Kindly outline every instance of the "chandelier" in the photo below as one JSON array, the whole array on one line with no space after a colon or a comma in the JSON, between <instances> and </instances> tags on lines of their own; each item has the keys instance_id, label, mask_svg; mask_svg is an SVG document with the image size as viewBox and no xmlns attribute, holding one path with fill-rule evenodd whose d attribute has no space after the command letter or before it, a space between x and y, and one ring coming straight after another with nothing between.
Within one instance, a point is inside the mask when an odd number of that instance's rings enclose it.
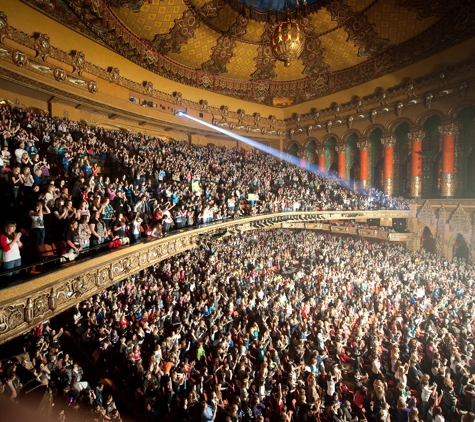
<instances>
[{"instance_id":1,"label":"chandelier","mask_svg":"<svg viewBox=\"0 0 475 422\"><path fill-rule=\"evenodd\" d=\"M301 27L295 18L291 18L290 13L290 1L286 0L286 19L278 24L272 34L270 41L272 51L277 60L284 62L284 67L289 67L292 61L298 58L304 49L305 39L305 34ZM299 6L298 0L296 0L297 10ZM298 9L296 15L299 16Z\"/></svg>"}]
</instances>

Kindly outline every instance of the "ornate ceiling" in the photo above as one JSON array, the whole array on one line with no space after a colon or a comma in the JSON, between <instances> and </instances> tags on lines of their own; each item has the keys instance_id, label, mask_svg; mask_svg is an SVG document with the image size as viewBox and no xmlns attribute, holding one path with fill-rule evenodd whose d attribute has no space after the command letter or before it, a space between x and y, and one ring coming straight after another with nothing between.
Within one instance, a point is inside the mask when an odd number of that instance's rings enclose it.
<instances>
[{"instance_id":1,"label":"ornate ceiling","mask_svg":"<svg viewBox=\"0 0 475 422\"><path fill-rule=\"evenodd\" d=\"M285 106L321 97L386 74L408 65L475 35L475 26L471 24L475 14L475 1L465 0L309 0L306 6L290 12L303 26L306 38L305 48L301 56L288 67L274 58L269 47L269 37L281 17L284 0L84 0L23 0L59 21L105 45L133 61L165 77L185 84L242 99L277 106Z\"/></svg>"}]
</instances>

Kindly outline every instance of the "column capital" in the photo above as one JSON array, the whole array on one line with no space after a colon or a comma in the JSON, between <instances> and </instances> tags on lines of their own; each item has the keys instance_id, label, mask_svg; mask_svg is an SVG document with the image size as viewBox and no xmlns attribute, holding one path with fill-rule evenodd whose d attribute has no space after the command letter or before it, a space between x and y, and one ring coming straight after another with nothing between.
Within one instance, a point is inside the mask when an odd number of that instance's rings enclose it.
<instances>
[{"instance_id":1,"label":"column capital","mask_svg":"<svg viewBox=\"0 0 475 422\"><path fill-rule=\"evenodd\" d=\"M371 143L369 139L365 139L363 140L357 141L356 146L361 150L369 150L371 146Z\"/></svg>"},{"instance_id":2,"label":"column capital","mask_svg":"<svg viewBox=\"0 0 475 422\"><path fill-rule=\"evenodd\" d=\"M382 143L384 147L392 147L394 146L396 142L396 138L393 136L389 136L381 138L381 143Z\"/></svg>"},{"instance_id":3,"label":"column capital","mask_svg":"<svg viewBox=\"0 0 475 422\"><path fill-rule=\"evenodd\" d=\"M345 145L337 145L336 144L335 149L338 154L345 154L347 151L347 146Z\"/></svg>"},{"instance_id":4,"label":"column capital","mask_svg":"<svg viewBox=\"0 0 475 422\"><path fill-rule=\"evenodd\" d=\"M440 134L444 136L455 135L458 133L458 128L456 124L452 122L450 123L439 126L439 128L438 129Z\"/></svg>"},{"instance_id":5,"label":"column capital","mask_svg":"<svg viewBox=\"0 0 475 422\"><path fill-rule=\"evenodd\" d=\"M320 156L321 156L325 155L326 149L325 147L318 147L315 149L315 153Z\"/></svg>"},{"instance_id":6,"label":"column capital","mask_svg":"<svg viewBox=\"0 0 475 422\"><path fill-rule=\"evenodd\" d=\"M417 129L417 130L410 132L407 134L408 138L409 141L414 142L422 141L425 136L425 131L421 130L422 129Z\"/></svg>"}]
</instances>

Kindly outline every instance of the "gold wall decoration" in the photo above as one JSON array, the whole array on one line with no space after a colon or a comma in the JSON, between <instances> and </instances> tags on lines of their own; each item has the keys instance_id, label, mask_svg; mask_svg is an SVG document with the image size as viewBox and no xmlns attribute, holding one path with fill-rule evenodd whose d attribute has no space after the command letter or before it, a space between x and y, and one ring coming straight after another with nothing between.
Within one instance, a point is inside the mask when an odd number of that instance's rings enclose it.
<instances>
[{"instance_id":1,"label":"gold wall decoration","mask_svg":"<svg viewBox=\"0 0 475 422\"><path fill-rule=\"evenodd\" d=\"M73 56L72 60L73 68L73 72L74 72L80 75L85 71L87 71L88 66L85 58L85 54L81 51L77 51Z\"/></svg>"},{"instance_id":2,"label":"gold wall decoration","mask_svg":"<svg viewBox=\"0 0 475 422\"><path fill-rule=\"evenodd\" d=\"M16 50L12 53L12 59L15 64L20 67L23 67L27 65L28 64L28 60L27 56L23 52Z\"/></svg>"},{"instance_id":3,"label":"gold wall decoration","mask_svg":"<svg viewBox=\"0 0 475 422\"><path fill-rule=\"evenodd\" d=\"M47 61L46 60L50 53L51 46L50 41L50 37L46 34L40 34L36 37L35 44L35 48L37 55L37 57L41 57L43 61Z\"/></svg>"}]
</instances>

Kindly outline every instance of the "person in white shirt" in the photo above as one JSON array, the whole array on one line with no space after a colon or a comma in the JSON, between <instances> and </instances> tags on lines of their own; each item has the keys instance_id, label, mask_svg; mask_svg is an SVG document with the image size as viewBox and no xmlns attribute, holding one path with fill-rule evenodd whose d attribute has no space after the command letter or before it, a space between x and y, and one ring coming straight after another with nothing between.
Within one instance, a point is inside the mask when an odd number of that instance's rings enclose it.
<instances>
[{"instance_id":1,"label":"person in white shirt","mask_svg":"<svg viewBox=\"0 0 475 422\"><path fill-rule=\"evenodd\" d=\"M0 234L0 248L2 252L3 271L21 266L21 259L20 250L23 245L20 240L22 235L21 232L16 233L16 223L12 221L7 221L4 227L4 234ZM9 273L4 275L9 276L19 273L18 271Z\"/></svg>"},{"instance_id":2,"label":"person in white shirt","mask_svg":"<svg viewBox=\"0 0 475 422\"><path fill-rule=\"evenodd\" d=\"M16 161L17 163L21 163L21 159L23 155L24 154L28 152L24 149L25 147L25 145L22 141L19 146L15 151L15 155Z\"/></svg>"}]
</instances>

